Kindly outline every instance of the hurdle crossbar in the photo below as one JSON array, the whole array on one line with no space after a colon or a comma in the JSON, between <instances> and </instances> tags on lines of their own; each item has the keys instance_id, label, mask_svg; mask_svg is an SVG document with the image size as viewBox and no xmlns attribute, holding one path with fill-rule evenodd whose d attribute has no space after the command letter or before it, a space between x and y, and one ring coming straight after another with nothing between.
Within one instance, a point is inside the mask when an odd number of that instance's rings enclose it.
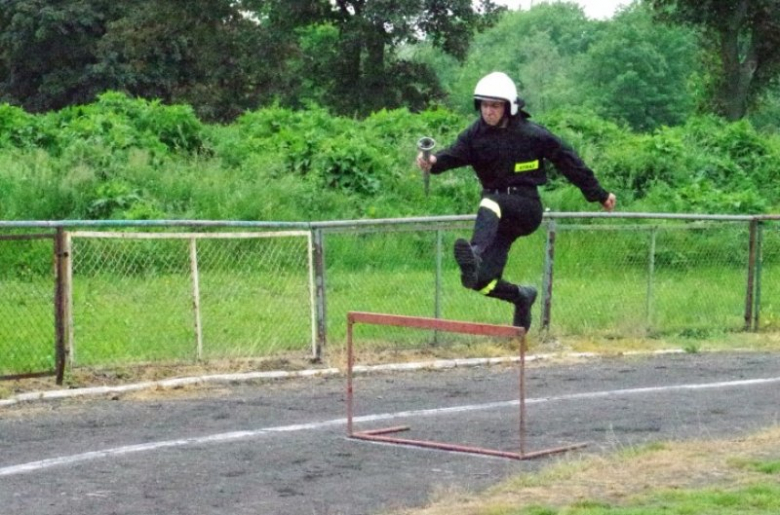
<instances>
[{"instance_id":1,"label":"hurdle crossbar","mask_svg":"<svg viewBox=\"0 0 780 515\"><path fill-rule=\"evenodd\" d=\"M525 369L526 331L520 327L420 317L364 312L348 312L347 317L347 438L435 449L447 451L477 454L520 460L530 459L585 447L587 444L581 443L536 451L527 453L525 449L526 427L525 386ZM519 453L426 440L400 438L387 435L409 430L409 426L397 426L388 428L359 431L354 431L353 425L354 411L354 396L353 379L354 357L353 326L358 323L435 330L449 332L488 336L513 338L518 340L520 357L519 364Z\"/></svg>"}]
</instances>

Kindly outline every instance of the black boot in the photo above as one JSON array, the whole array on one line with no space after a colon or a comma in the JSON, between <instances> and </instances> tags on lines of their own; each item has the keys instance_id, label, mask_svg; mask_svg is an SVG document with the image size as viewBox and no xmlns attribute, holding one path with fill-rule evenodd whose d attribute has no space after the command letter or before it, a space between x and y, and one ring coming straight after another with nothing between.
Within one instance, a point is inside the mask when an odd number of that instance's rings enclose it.
<instances>
[{"instance_id":1,"label":"black boot","mask_svg":"<svg viewBox=\"0 0 780 515\"><path fill-rule=\"evenodd\" d=\"M515 307L513 319L513 325L517 327L521 327L525 328L526 332L530 329L531 321L531 308L535 301L537 296L537 291L534 287L526 286L518 286L519 297L515 302Z\"/></svg>"},{"instance_id":2,"label":"black boot","mask_svg":"<svg viewBox=\"0 0 780 515\"><path fill-rule=\"evenodd\" d=\"M469 242L464 239L460 238L455 241L454 248L454 257L461 270L461 280L464 287L472 289L477 285L479 268L481 261L479 255Z\"/></svg>"}]
</instances>

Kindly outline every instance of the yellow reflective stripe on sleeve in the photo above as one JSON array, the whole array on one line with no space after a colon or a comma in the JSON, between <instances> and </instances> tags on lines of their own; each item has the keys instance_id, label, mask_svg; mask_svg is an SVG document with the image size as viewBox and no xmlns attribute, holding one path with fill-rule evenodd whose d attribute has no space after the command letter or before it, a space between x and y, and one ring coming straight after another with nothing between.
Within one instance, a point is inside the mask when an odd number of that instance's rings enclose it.
<instances>
[{"instance_id":1,"label":"yellow reflective stripe on sleeve","mask_svg":"<svg viewBox=\"0 0 780 515\"><path fill-rule=\"evenodd\" d=\"M539 159L527 162L517 163L516 162L514 170L516 174L517 173L526 172L534 170L539 169Z\"/></svg>"},{"instance_id":2,"label":"yellow reflective stripe on sleeve","mask_svg":"<svg viewBox=\"0 0 780 515\"><path fill-rule=\"evenodd\" d=\"M498 203L492 200L487 198L483 198L480 203L479 207L488 209L496 214L501 219L501 209Z\"/></svg>"},{"instance_id":3,"label":"yellow reflective stripe on sleeve","mask_svg":"<svg viewBox=\"0 0 780 515\"><path fill-rule=\"evenodd\" d=\"M483 295L487 295L492 292L495 288L498 282L498 279L495 279L482 289L479 292L483 294Z\"/></svg>"}]
</instances>

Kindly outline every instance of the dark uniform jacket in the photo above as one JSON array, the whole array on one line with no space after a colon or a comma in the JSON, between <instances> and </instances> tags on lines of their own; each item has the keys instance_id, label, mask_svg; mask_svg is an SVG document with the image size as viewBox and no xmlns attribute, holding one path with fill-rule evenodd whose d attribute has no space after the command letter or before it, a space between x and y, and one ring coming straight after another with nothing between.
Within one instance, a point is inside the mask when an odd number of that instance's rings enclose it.
<instances>
[{"instance_id":1,"label":"dark uniform jacket","mask_svg":"<svg viewBox=\"0 0 780 515\"><path fill-rule=\"evenodd\" d=\"M588 168L572 148L544 127L529 120L523 114L510 118L507 127L493 127L484 122L481 117L459 135L454 145L436 154L437 161L431 168L431 174L438 174L453 168L472 165L486 193L496 190L516 189L538 197L537 187L548 182L544 162L549 161L572 183L580 189L589 202L604 202L610 194L601 187L592 170Z\"/></svg>"}]
</instances>

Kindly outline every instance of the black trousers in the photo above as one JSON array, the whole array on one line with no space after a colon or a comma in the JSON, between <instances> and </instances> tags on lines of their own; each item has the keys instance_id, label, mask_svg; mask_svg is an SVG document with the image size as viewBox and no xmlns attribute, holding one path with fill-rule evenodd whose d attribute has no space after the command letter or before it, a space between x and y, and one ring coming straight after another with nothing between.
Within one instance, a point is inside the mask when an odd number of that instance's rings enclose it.
<instances>
[{"instance_id":1,"label":"black trousers","mask_svg":"<svg viewBox=\"0 0 780 515\"><path fill-rule=\"evenodd\" d=\"M499 194L484 193L478 211L470 244L474 245L481 256L481 262L476 285L473 289L491 297L510 302L516 302L519 296L517 286L503 279L503 274L511 247L518 238L531 234L542 224L543 209L540 197L531 195L499 193Z\"/></svg>"}]
</instances>

